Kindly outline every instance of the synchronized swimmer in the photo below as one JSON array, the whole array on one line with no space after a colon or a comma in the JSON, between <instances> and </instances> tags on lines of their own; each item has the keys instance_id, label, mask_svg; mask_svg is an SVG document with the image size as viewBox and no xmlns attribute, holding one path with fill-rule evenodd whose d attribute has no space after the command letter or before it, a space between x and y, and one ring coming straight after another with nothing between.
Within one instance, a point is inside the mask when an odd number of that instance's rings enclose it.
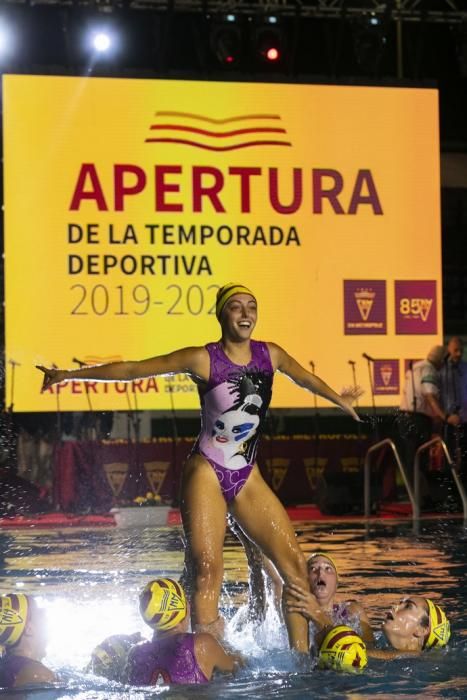
<instances>
[{"instance_id":1,"label":"synchronized swimmer","mask_svg":"<svg viewBox=\"0 0 467 700\"><path fill-rule=\"evenodd\" d=\"M223 575L223 546L228 512L242 530L273 563L284 583L307 587L306 561L297 543L294 530L282 504L263 479L256 463L257 445L271 397L273 376L276 371L283 373L299 386L332 402L355 419L360 420L351 405L361 392L353 387L339 395L319 378L305 369L281 347L271 342L254 341L251 337L257 322L257 301L252 291L240 284L228 284L217 291L216 315L221 327L221 339L202 347L186 347L166 355L133 362L118 362L69 370L38 367L44 374L43 389L67 380L124 381L159 375L186 373L197 384L201 403L201 431L195 446L184 466L182 478L180 505L187 548L187 580L193 580L192 615L195 630L212 632L223 639L224 621L219 615L218 604ZM298 613L283 609L291 647L304 653L308 653L308 626L304 617ZM316 600L313 614L319 624L325 619Z\"/></svg>"}]
</instances>

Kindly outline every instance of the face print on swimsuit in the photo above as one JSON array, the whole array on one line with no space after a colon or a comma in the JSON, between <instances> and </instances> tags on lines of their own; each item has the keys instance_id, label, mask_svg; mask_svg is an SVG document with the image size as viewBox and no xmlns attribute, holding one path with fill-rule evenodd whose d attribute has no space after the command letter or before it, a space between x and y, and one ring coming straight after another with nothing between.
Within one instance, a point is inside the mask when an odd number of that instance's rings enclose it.
<instances>
[{"instance_id":1,"label":"face print on swimsuit","mask_svg":"<svg viewBox=\"0 0 467 700\"><path fill-rule=\"evenodd\" d=\"M260 413L263 401L254 382L250 376L245 375L217 386L205 395L205 403L207 423L200 444L204 453L216 463L228 469L237 469L250 464L247 452L248 446L255 435L261 420ZM220 411L226 404L230 406L226 410Z\"/></svg>"},{"instance_id":2,"label":"face print on swimsuit","mask_svg":"<svg viewBox=\"0 0 467 700\"><path fill-rule=\"evenodd\" d=\"M247 443L255 433L260 421L258 415L253 415L242 408L241 409L229 411L220 415L215 422L212 431L212 441L216 447L223 452L225 461L224 465L231 469L241 467L246 465L247 461L243 455L245 443ZM255 394L254 399L261 399Z\"/></svg>"}]
</instances>

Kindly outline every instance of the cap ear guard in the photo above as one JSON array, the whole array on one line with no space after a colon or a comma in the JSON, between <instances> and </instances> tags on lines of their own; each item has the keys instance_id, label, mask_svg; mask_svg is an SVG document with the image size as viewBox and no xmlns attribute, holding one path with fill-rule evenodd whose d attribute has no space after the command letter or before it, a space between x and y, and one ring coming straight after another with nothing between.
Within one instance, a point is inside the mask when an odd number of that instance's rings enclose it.
<instances>
[{"instance_id":1,"label":"cap ear guard","mask_svg":"<svg viewBox=\"0 0 467 700\"><path fill-rule=\"evenodd\" d=\"M0 647L10 647L15 645L20 639L25 629L29 610L29 603L27 595L19 593L17 594L7 594L0 597Z\"/></svg>"},{"instance_id":2,"label":"cap ear guard","mask_svg":"<svg viewBox=\"0 0 467 700\"><path fill-rule=\"evenodd\" d=\"M425 650L438 646L439 647L443 647L447 645L451 636L450 623L442 608L436 604L430 599L426 599L429 617L429 632L424 645Z\"/></svg>"}]
</instances>

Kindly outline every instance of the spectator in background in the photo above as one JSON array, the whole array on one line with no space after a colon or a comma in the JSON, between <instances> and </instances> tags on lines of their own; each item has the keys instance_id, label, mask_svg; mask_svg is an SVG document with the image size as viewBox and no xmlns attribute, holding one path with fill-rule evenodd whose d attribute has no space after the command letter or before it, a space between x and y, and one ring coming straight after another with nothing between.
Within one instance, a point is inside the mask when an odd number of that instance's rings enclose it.
<instances>
[{"instance_id":1,"label":"spectator in background","mask_svg":"<svg viewBox=\"0 0 467 700\"><path fill-rule=\"evenodd\" d=\"M448 341L447 352L440 374L441 378L441 392L443 404L448 415L458 415L461 423L453 426L446 422L444 433L444 438L453 459L461 472L466 473L467 438L467 362L463 361L463 342L460 337L455 336Z\"/></svg>"},{"instance_id":2,"label":"spectator in background","mask_svg":"<svg viewBox=\"0 0 467 700\"><path fill-rule=\"evenodd\" d=\"M434 346L428 354L426 359L413 364L406 373L400 409L397 419L398 430L401 441L401 452L409 479L413 483L413 474L415 455L418 447L431 438L434 432L441 433L444 425L457 426L461 421L457 414L447 412L442 405L440 371L443 365L445 351L443 346ZM422 477L422 497L424 490L426 495L426 486Z\"/></svg>"}]
</instances>

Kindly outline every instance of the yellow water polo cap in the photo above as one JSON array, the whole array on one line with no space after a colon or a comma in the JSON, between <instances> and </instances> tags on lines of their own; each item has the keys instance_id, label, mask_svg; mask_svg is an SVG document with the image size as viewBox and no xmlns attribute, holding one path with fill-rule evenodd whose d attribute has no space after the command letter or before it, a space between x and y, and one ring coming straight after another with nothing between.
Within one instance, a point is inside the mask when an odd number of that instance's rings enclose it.
<instances>
[{"instance_id":1,"label":"yellow water polo cap","mask_svg":"<svg viewBox=\"0 0 467 700\"><path fill-rule=\"evenodd\" d=\"M430 630L424 645L425 650L436 646L441 647L445 646L449 641L451 634L450 627L450 623L442 608L436 604L430 599L426 599L429 614Z\"/></svg>"},{"instance_id":2,"label":"yellow water polo cap","mask_svg":"<svg viewBox=\"0 0 467 700\"><path fill-rule=\"evenodd\" d=\"M368 660L365 644L359 635L354 632L350 627L342 625L335 627L328 632L323 641L320 647L318 658L318 666L322 669L330 669L354 673L360 672L367 664Z\"/></svg>"},{"instance_id":3,"label":"yellow water polo cap","mask_svg":"<svg viewBox=\"0 0 467 700\"><path fill-rule=\"evenodd\" d=\"M126 635L122 634L109 636L93 649L91 656L91 660L88 669L97 675L103 676L111 680L117 680L119 677L127 660L128 654L132 647L142 639L141 634L137 633L132 635Z\"/></svg>"},{"instance_id":4,"label":"yellow water polo cap","mask_svg":"<svg viewBox=\"0 0 467 700\"><path fill-rule=\"evenodd\" d=\"M224 307L227 302L233 295L240 294L246 294L250 295L254 298L256 298L252 291L246 287L240 284L228 283L219 289L217 293L216 300L216 316L219 321L221 314Z\"/></svg>"},{"instance_id":5,"label":"yellow water polo cap","mask_svg":"<svg viewBox=\"0 0 467 700\"><path fill-rule=\"evenodd\" d=\"M307 561L307 568L309 569L314 559L319 558L317 557L322 557L328 560L331 564L336 572L337 579L338 577L338 570L335 561L329 553L323 552L318 551L311 554Z\"/></svg>"},{"instance_id":6,"label":"yellow water polo cap","mask_svg":"<svg viewBox=\"0 0 467 700\"><path fill-rule=\"evenodd\" d=\"M149 582L142 591L139 598L139 605L141 614L145 622L153 629L164 631L171 629L183 621L187 615L188 607L186 597L183 589L177 581L169 578L160 578Z\"/></svg>"},{"instance_id":7,"label":"yellow water polo cap","mask_svg":"<svg viewBox=\"0 0 467 700\"><path fill-rule=\"evenodd\" d=\"M15 594L11 593L0 597L0 647L14 646L18 642L24 631L26 626L29 608L29 603L28 596L21 593Z\"/></svg>"}]
</instances>

